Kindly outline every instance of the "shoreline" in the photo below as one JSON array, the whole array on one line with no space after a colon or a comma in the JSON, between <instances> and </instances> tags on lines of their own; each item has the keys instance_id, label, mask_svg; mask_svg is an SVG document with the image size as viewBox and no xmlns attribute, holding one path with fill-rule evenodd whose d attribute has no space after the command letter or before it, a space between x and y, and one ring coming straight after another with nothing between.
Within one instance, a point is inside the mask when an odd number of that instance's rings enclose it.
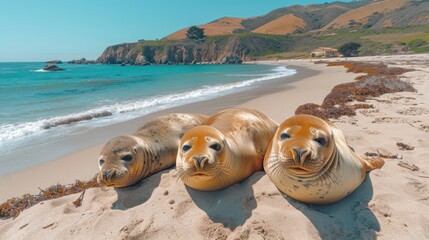
<instances>
[{"instance_id":1,"label":"shoreline","mask_svg":"<svg viewBox=\"0 0 429 240\"><path fill-rule=\"evenodd\" d=\"M39 164L87 146L91 140L94 145L94 140L89 137L82 143L77 142L69 145L54 143L74 135L79 135L83 132L95 128L122 122L165 109L200 101L211 99L241 91L258 83L292 75L297 72L280 65L253 64L236 66L161 66L137 67L127 70L120 67L110 66L91 67L83 66L79 69L73 70L56 74L31 74L18 81L25 81L26 88L20 94L28 94L33 97L23 98L15 103L6 106L4 114L11 112L10 117L2 118L0 130L0 175ZM21 64L11 68L12 75L24 68L26 73L37 66ZM11 96L5 95L6 99L13 96L14 92L11 88L6 88ZM46 147L51 150L41 153ZM31 152L31 154L20 154L20 152ZM25 100L30 103L24 105ZM105 95L109 93L114 95Z\"/></svg>"},{"instance_id":2,"label":"shoreline","mask_svg":"<svg viewBox=\"0 0 429 240\"><path fill-rule=\"evenodd\" d=\"M279 122L284 121L283 116L293 116L296 108L304 102L313 102L321 101L335 84L344 82L344 79L353 79L354 75L344 71L342 67L328 68L322 65L316 65L312 62L286 63L270 62L270 64L285 65L297 70L297 74L257 84L246 90L217 98L189 104L164 110L123 122L96 128L50 143L30 147L16 154L16 158L36 158L41 155L49 153L49 149L53 149L68 146L72 149L64 155L53 157L49 160L38 165L25 168L5 174L0 176L0 203L11 197L16 197L26 193L35 194L39 193L39 188L43 189L55 184L69 184L77 180L88 180L98 172L98 167L96 161L98 154L105 142L116 136L131 134L146 120L156 116L176 112L195 112L205 114L212 114L225 108L234 107L244 107L258 109ZM277 108L281 107L285 110L272 115L264 111L265 102L271 95L275 96L276 101L272 103ZM328 82L321 82L314 84L318 77L325 78L330 75L335 75L337 80L332 80ZM305 91L308 96L304 100L301 92L311 87L312 91ZM284 101L284 91L291 97ZM13 182L13 188L9 185Z\"/></svg>"},{"instance_id":3,"label":"shoreline","mask_svg":"<svg viewBox=\"0 0 429 240\"><path fill-rule=\"evenodd\" d=\"M51 133L47 132L37 136L30 136L26 143L19 147L14 146L0 153L0 158L2 165L2 169L0 169L0 177L18 171L40 165L46 162L54 160L68 154L96 145L105 143L109 139L115 136L123 134L130 134L136 130L145 120L169 111L169 109L179 109L179 111L192 111L193 107L202 108L201 105L209 104L211 100L223 98L233 99L235 102L237 98L247 97L249 92L260 86L264 87L263 82L268 82L268 85L279 84L286 84L294 79L297 74L294 74L263 81L257 81L250 86L237 88L238 91L228 92L224 92L220 91L217 97L210 95L208 99L204 101L204 95L190 100L196 101L193 103L188 103L174 107L162 109L169 106L161 105L160 110L153 110L150 106L147 111L154 111L145 115L132 114L133 112L123 114L125 119L127 114L132 116L132 119L118 120L122 114L117 114L116 119L109 120L109 117L105 118L98 118L107 123L97 126L97 118L91 119L85 123L73 122L66 124L60 125ZM257 77L254 79L248 79L241 80L238 82L246 82L261 78ZM274 65L270 64L268 68L273 69L280 65ZM7 159L19 159L19 161L7 161ZM219 85L215 81L212 85ZM228 83L225 85L236 84L234 83ZM175 93L168 93L165 95L170 95ZM234 99L234 95L239 97ZM46 137L51 135L56 137ZM67 134L62 133L65 130Z\"/></svg>"}]
</instances>

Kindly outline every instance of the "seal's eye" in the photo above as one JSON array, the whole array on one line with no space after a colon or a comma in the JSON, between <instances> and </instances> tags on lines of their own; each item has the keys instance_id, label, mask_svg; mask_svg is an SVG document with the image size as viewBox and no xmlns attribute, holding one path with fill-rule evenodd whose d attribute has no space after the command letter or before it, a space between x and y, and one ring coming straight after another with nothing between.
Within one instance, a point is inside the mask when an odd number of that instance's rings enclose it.
<instances>
[{"instance_id":1,"label":"seal's eye","mask_svg":"<svg viewBox=\"0 0 429 240\"><path fill-rule=\"evenodd\" d=\"M120 159L127 162L128 162L132 160L133 159L132 155L128 155L130 154L124 156Z\"/></svg>"},{"instance_id":2,"label":"seal's eye","mask_svg":"<svg viewBox=\"0 0 429 240\"><path fill-rule=\"evenodd\" d=\"M105 160L101 159L100 158L99 163L100 166L104 164L105 162Z\"/></svg>"},{"instance_id":3,"label":"seal's eye","mask_svg":"<svg viewBox=\"0 0 429 240\"><path fill-rule=\"evenodd\" d=\"M325 138L321 137L317 138L313 140L315 141L321 145L322 146L326 146L327 144L327 140Z\"/></svg>"},{"instance_id":4,"label":"seal's eye","mask_svg":"<svg viewBox=\"0 0 429 240\"><path fill-rule=\"evenodd\" d=\"M213 144L209 146L209 147L214 150L218 152L222 149L221 148L220 144L216 143Z\"/></svg>"},{"instance_id":5,"label":"seal's eye","mask_svg":"<svg viewBox=\"0 0 429 240\"><path fill-rule=\"evenodd\" d=\"M282 141L287 139L291 137L290 134L286 133L282 133L280 136L280 140L282 140Z\"/></svg>"},{"instance_id":6,"label":"seal's eye","mask_svg":"<svg viewBox=\"0 0 429 240\"><path fill-rule=\"evenodd\" d=\"M190 145L185 145L182 147L182 151L185 152L186 152L192 148Z\"/></svg>"}]
</instances>

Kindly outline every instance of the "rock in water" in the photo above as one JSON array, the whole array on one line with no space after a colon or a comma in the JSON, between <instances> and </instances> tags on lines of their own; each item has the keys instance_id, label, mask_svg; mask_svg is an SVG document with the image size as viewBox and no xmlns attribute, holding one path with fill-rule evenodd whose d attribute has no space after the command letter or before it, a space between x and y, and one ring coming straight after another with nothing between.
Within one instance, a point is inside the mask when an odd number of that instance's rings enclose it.
<instances>
[{"instance_id":1,"label":"rock in water","mask_svg":"<svg viewBox=\"0 0 429 240\"><path fill-rule=\"evenodd\" d=\"M52 61L48 61L45 63L50 64L60 64L64 63L60 60L50 60Z\"/></svg>"},{"instance_id":2,"label":"rock in water","mask_svg":"<svg viewBox=\"0 0 429 240\"><path fill-rule=\"evenodd\" d=\"M242 63L242 59L236 54L229 54L229 55L223 58L221 64L240 64Z\"/></svg>"},{"instance_id":3,"label":"rock in water","mask_svg":"<svg viewBox=\"0 0 429 240\"><path fill-rule=\"evenodd\" d=\"M82 59L68 61L69 64L94 64L97 62L93 60L88 60L84 58L80 58Z\"/></svg>"},{"instance_id":4,"label":"rock in water","mask_svg":"<svg viewBox=\"0 0 429 240\"><path fill-rule=\"evenodd\" d=\"M43 69L43 70L48 71L61 71L65 69L60 68L57 66L53 64L50 64L46 65Z\"/></svg>"}]
</instances>

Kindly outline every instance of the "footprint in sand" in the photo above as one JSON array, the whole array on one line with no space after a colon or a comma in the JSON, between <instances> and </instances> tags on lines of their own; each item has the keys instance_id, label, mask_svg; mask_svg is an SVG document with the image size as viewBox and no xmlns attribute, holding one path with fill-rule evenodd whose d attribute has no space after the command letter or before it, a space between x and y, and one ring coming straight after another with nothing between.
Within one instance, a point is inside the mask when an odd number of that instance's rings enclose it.
<instances>
[{"instance_id":1,"label":"footprint in sand","mask_svg":"<svg viewBox=\"0 0 429 240\"><path fill-rule=\"evenodd\" d=\"M365 130L366 133L370 135L379 135L382 133L380 131L374 130Z\"/></svg>"},{"instance_id":2,"label":"footprint in sand","mask_svg":"<svg viewBox=\"0 0 429 240\"><path fill-rule=\"evenodd\" d=\"M425 132L429 132L429 125L421 124L418 129L419 130Z\"/></svg>"},{"instance_id":3,"label":"footprint in sand","mask_svg":"<svg viewBox=\"0 0 429 240\"><path fill-rule=\"evenodd\" d=\"M385 217L391 217L392 213L391 209L387 204L382 201L378 200L374 200L370 206L369 206L372 211L373 209L373 212L376 212Z\"/></svg>"},{"instance_id":4,"label":"footprint in sand","mask_svg":"<svg viewBox=\"0 0 429 240\"><path fill-rule=\"evenodd\" d=\"M281 240L285 239L284 237L269 226L264 220L258 221L259 220L254 220L249 224L245 226L239 231L234 233L232 237L234 238L232 239L262 239L260 240L267 239L276 239Z\"/></svg>"},{"instance_id":5,"label":"footprint in sand","mask_svg":"<svg viewBox=\"0 0 429 240\"><path fill-rule=\"evenodd\" d=\"M224 226L220 223L214 223L207 217L205 217L201 223L199 227L199 231L203 237L203 239L227 239L228 235L232 232L228 228L222 227Z\"/></svg>"},{"instance_id":6,"label":"footprint in sand","mask_svg":"<svg viewBox=\"0 0 429 240\"><path fill-rule=\"evenodd\" d=\"M128 239L142 239L151 238L149 230L153 225L154 221L154 217L152 215L149 221L145 221L142 219L136 219L131 222L123 227L119 230L119 236L117 239L125 240Z\"/></svg>"},{"instance_id":7,"label":"footprint in sand","mask_svg":"<svg viewBox=\"0 0 429 240\"><path fill-rule=\"evenodd\" d=\"M429 192L426 184L414 179L410 179L410 181L406 184L412 186L412 188L418 195L419 196L417 200L422 203L429 206Z\"/></svg>"},{"instance_id":8,"label":"footprint in sand","mask_svg":"<svg viewBox=\"0 0 429 240\"><path fill-rule=\"evenodd\" d=\"M416 104L416 99L411 97L394 96L389 98L392 102L392 103L397 104L406 105L410 105L414 106L418 104Z\"/></svg>"},{"instance_id":9,"label":"footprint in sand","mask_svg":"<svg viewBox=\"0 0 429 240\"><path fill-rule=\"evenodd\" d=\"M192 207L193 203L194 202L190 199L186 199L186 200L179 202L178 203L176 208L176 212L174 216L175 218L179 218L184 215L184 214L188 212L188 210Z\"/></svg>"},{"instance_id":10,"label":"footprint in sand","mask_svg":"<svg viewBox=\"0 0 429 240\"><path fill-rule=\"evenodd\" d=\"M403 115L413 116L424 115L429 113L429 110L424 108L413 107L409 107L411 108L403 109L396 112Z\"/></svg>"},{"instance_id":11,"label":"footprint in sand","mask_svg":"<svg viewBox=\"0 0 429 240\"><path fill-rule=\"evenodd\" d=\"M416 120L412 121L406 119L390 117L378 117L380 118L376 118L371 122L374 123L391 123L396 124L401 123L410 124L408 125L415 124L421 122L420 120Z\"/></svg>"},{"instance_id":12,"label":"footprint in sand","mask_svg":"<svg viewBox=\"0 0 429 240\"><path fill-rule=\"evenodd\" d=\"M359 113L367 117L371 117L375 115L374 114L378 113L380 111L377 109L362 109L364 110L360 110Z\"/></svg>"},{"instance_id":13,"label":"footprint in sand","mask_svg":"<svg viewBox=\"0 0 429 240\"><path fill-rule=\"evenodd\" d=\"M137 226L141 224L144 220L142 219L137 219L135 220L134 220L130 223L124 226L120 229L120 232L128 236L133 230L137 228Z\"/></svg>"},{"instance_id":14,"label":"footprint in sand","mask_svg":"<svg viewBox=\"0 0 429 240\"><path fill-rule=\"evenodd\" d=\"M405 121L403 119L390 117L377 117L379 118L375 118L375 120L371 122L373 123L404 123Z\"/></svg>"}]
</instances>

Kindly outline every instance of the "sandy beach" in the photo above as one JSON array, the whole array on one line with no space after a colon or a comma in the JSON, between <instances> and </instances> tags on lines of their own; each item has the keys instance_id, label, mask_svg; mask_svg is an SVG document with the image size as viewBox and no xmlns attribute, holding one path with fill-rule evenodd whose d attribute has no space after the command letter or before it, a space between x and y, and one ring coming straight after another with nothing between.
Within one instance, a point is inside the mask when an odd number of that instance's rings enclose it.
<instances>
[{"instance_id":1,"label":"sandy beach","mask_svg":"<svg viewBox=\"0 0 429 240\"><path fill-rule=\"evenodd\" d=\"M331 121L344 132L349 144L360 156L367 152L378 152L388 155L397 155L399 159L387 159L384 167L369 174L363 184L349 196L339 202L326 206L318 206L303 204L284 195L274 186L264 172L258 172L242 182L223 190L214 192L200 192L186 187L176 178L174 169L165 170L146 179L136 186L126 189L90 189L86 191L81 207L76 208L72 203L80 194L72 195L40 203L24 211L15 219L0 220L0 239L200 239L429 239L429 164L425 157L429 154L428 134L429 130L429 69L429 54L418 55L352 58L348 60L370 62L382 62L390 66L416 69L402 75L402 80L411 83L417 91L386 94L366 101L375 108L357 110L356 116L342 117ZM347 73L343 66L332 67L303 60L289 60L270 63L284 64L297 69L298 73L285 82L280 80L265 83L257 88L215 99L166 110L127 122L99 128L46 147L43 151L49 151L49 147L87 143L86 147L38 166L0 176L0 201L27 193L36 194L42 189L57 183L65 184L72 183L75 179L88 180L98 172L97 161L101 145L112 137L132 133L144 121L154 116L172 112L190 112L211 114L228 107L243 107L257 109L280 123L294 114L297 107L306 103L320 104L335 85L352 81L361 74ZM403 143L412 146L414 150L401 150L396 143ZM416 166L411 169L403 166Z\"/></svg>"},{"instance_id":2,"label":"sandy beach","mask_svg":"<svg viewBox=\"0 0 429 240\"><path fill-rule=\"evenodd\" d=\"M296 108L303 103L301 91L312 91L304 101L313 102L320 102L333 86L343 81L347 78L353 78L354 74L346 74L342 67L329 68L311 63L304 62L297 64L285 64L297 70L297 74L289 77L272 81L259 85L254 88L219 98L182 106L158 112L129 121L94 129L62 140L28 148L16 153L15 157L21 159L34 158L49 153L49 149L62 148L78 148L65 156L59 157L40 165L22 170L13 173L0 176L0 202L12 197L19 196L26 193L35 194L39 193L39 188L44 189L54 184L66 184L73 183L76 179L83 180L90 180L98 171L97 161L101 147L110 139L116 136L131 134L147 120L153 117L174 112L193 112L205 114L213 114L225 108L237 106L257 109L279 122L283 120L285 116L292 116ZM265 108L265 96L271 99L271 95L276 98L275 107ZM328 78L329 74L337 76L328 82L318 80ZM288 92L288 100L283 102L284 92ZM251 102L260 98L264 99L255 102ZM13 187L8 183L14 182ZM271 64L273 62L264 62Z\"/></svg>"}]
</instances>

